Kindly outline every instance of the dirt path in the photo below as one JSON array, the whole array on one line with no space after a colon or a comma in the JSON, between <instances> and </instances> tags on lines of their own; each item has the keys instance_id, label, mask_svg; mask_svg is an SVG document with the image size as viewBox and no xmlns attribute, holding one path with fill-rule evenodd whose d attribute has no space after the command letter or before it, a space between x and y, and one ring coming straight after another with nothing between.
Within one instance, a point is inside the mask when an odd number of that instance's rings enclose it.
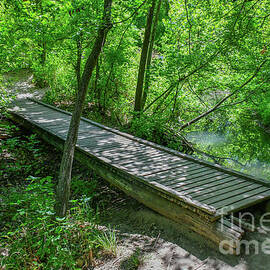
<instances>
[{"instance_id":1,"label":"dirt path","mask_svg":"<svg viewBox=\"0 0 270 270\"><path fill-rule=\"evenodd\" d=\"M241 270L250 269L252 270L269 269L270 265L270 256L261 253L243 256L225 256L220 254L215 246L202 237L190 231L183 228L178 224L156 213L118 191L110 187L105 183L101 183L107 191L106 195L113 197L111 200L111 207L104 212L101 219L104 225L110 225L117 230L117 234L119 239L117 257L110 260L94 269L101 270L116 270L120 269L127 270L133 270L137 269L142 270L212 270L217 269L222 270L229 269ZM47 89L38 89L32 82L33 77L29 71L24 71L19 73L10 73L5 76L5 82L10 92L18 98L32 97L41 98ZM250 239L256 239L261 242L270 235L264 232L250 235Z\"/></svg>"},{"instance_id":2,"label":"dirt path","mask_svg":"<svg viewBox=\"0 0 270 270\"><path fill-rule=\"evenodd\" d=\"M32 73L28 70L23 70L19 72L10 72L6 74L3 75L3 82L5 87L11 95L15 96L18 99L23 99L29 97L40 99L43 97L48 88L43 88L43 89L36 87L34 83L33 82L33 77Z\"/></svg>"}]
</instances>

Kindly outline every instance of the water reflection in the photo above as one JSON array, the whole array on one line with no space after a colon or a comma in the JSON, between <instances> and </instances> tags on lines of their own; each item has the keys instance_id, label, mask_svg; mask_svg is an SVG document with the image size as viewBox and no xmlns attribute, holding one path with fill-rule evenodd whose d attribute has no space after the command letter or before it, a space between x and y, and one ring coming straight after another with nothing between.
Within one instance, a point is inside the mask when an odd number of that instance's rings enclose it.
<instances>
[{"instance_id":1,"label":"water reflection","mask_svg":"<svg viewBox=\"0 0 270 270\"><path fill-rule=\"evenodd\" d=\"M266 133L255 121L246 122L245 123L235 124L227 126L222 132L220 130L216 131L193 131L186 134L186 138L195 145L198 149L215 156L229 158L222 162L223 165L245 173L253 175L261 178L270 179L270 134ZM213 160L203 155L194 153L196 156L213 162Z\"/></svg>"}]
</instances>

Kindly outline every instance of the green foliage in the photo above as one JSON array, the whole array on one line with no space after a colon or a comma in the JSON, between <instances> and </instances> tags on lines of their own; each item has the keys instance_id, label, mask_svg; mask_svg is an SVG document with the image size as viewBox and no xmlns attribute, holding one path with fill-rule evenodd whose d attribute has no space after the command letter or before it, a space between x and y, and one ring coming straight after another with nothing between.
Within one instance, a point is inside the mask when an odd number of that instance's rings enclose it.
<instances>
[{"instance_id":1,"label":"green foliage","mask_svg":"<svg viewBox=\"0 0 270 270\"><path fill-rule=\"evenodd\" d=\"M0 177L1 181L0 194L0 248L1 252L0 259L0 267L6 269L77 269L94 267L96 261L116 254L116 247L117 241L115 231L110 229L102 231L98 229L96 223L99 219L99 212L94 206L93 200L96 196L96 187L97 183L94 178L89 181L88 175L83 175L81 166L78 174L74 174L71 187L72 198L68 215L63 219L54 218L55 193L55 179L50 176L41 176L48 172L55 174L55 167L51 164L59 163L57 155L52 153L52 148L48 152L34 135L22 136L19 129L7 122L0 124L1 136L5 136L0 145Z\"/></svg>"},{"instance_id":2,"label":"green foliage","mask_svg":"<svg viewBox=\"0 0 270 270\"><path fill-rule=\"evenodd\" d=\"M136 249L134 253L126 260L122 262L121 267L121 269L126 270L137 270L143 263L143 257L141 253L140 249Z\"/></svg>"},{"instance_id":3,"label":"green foliage","mask_svg":"<svg viewBox=\"0 0 270 270\"><path fill-rule=\"evenodd\" d=\"M71 210L71 214L64 219L54 219L54 185L51 177L40 178L32 177L28 177L25 187L1 188L2 199L0 203L2 209L6 210L1 212L1 228L0 235L2 243L6 244L1 247L8 250L9 256L1 257L2 265L10 269L78 269L78 263L83 260L83 264L91 266L93 258L89 258L89 251L95 254L106 245L101 244L100 239L104 239L104 232L96 230L93 222L95 218L93 211L87 204L87 200L83 198L72 202L73 206ZM93 213L92 217L88 213Z\"/></svg>"},{"instance_id":4,"label":"green foliage","mask_svg":"<svg viewBox=\"0 0 270 270\"><path fill-rule=\"evenodd\" d=\"M8 252L8 256L1 256L1 265L9 269L78 269L84 265L90 267L94 264L94 259L103 256L116 255L116 249L117 241L115 232L109 228L109 230L104 232L96 229L95 221L97 213L92 209L89 203L91 198L83 196L75 200L71 200L71 206L70 213L65 219L54 219L54 185L51 177L40 178L31 176L26 179L25 186L12 187L0 189L0 193L3 199L0 202L1 209L6 209L0 213L1 226L0 229L0 236L2 244L0 247Z\"/></svg>"},{"instance_id":5,"label":"green foliage","mask_svg":"<svg viewBox=\"0 0 270 270\"><path fill-rule=\"evenodd\" d=\"M14 96L10 93L9 93L7 89L5 89L5 86L3 82L3 79L0 73L0 115L6 112L7 107L10 102L12 101L13 97Z\"/></svg>"},{"instance_id":6,"label":"green foliage","mask_svg":"<svg viewBox=\"0 0 270 270\"><path fill-rule=\"evenodd\" d=\"M103 252L109 255L111 255L115 257L117 254L117 240L115 231L109 227L107 231L105 231L101 234L97 236L97 240L98 246L102 248Z\"/></svg>"},{"instance_id":7,"label":"green foliage","mask_svg":"<svg viewBox=\"0 0 270 270\"><path fill-rule=\"evenodd\" d=\"M258 107L258 112L262 118L263 124L269 126L270 124L270 96L269 91L267 94L263 96L263 100L261 102Z\"/></svg>"},{"instance_id":8,"label":"green foliage","mask_svg":"<svg viewBox=\"0 0 270 270\"><path fill-rule=\"evenodd\" d=\"M68 62L64 60L65 55L61 54L53 53L47 57L47 61L44 65L40 65L40 63L36 62L33 63L32 68L34 75L34 82L40 87L44 87L49 86L50 88L45 94L44 100L50 103L57 102L55 103L65 100L71 101L74 100L76 89L76 81L74 72L73 67L70 66Z\"/></svg>"},{"instance_id":9,"label":"green foliage","mask_svg":"<svg viewBox=\"0 0 270 270\"><path fill-rule=\"evenodd\" d=\"M0 146L0 156L5 156L6 154L9 158L3 160L0 165L0 176L14 183L19 182L30 174L35 175L39 175L42 171L43 167L40 166L40 164L42 159L41 152L42 151L39 146L40 142L35 135L31 135L23 138L18 136L19 137L12 137L5 140L1 141ZM12 133L19 131L16 127L9 124L5 124L1 127L7 131L5 132Z\"/></svg>"},{"instance_id":10,"label":"green foliage","mask_svg":"<svg viewBox=\"0 0 270 270\"><path fill-rule=\"evenodd\" d=\"M137 117L132 120L129 130L132 133L136 136L144 139L150 141L178 150L183 150L181 138L178 138L171 128L169 127L167 118L166 114L162 117L158 114L150 116L143 114L139 117Z\"/></svg>"}]
</instances>

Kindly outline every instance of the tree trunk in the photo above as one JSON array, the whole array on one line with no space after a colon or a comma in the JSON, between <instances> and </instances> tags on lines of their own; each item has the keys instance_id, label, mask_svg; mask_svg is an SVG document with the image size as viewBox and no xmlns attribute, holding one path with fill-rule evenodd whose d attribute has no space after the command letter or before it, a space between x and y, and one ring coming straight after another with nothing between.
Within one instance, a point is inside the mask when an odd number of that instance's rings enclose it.
<instances>
[{"instance_id":1,"label":"tree trunk","mask_svg":"<svg viewBox=\"0 0 270 270\"><path fill-rule=\"evenodd\" d=\"M100 87L98 87L99 76L100 70L99 66L100 64L98 59L96 66L96 71L94 85L94 94L98 104L98 108L101 112L102 107L101 102L101 91Z\"/></svg>"},{"instance_id":2,"label":"tree trunk","mask_svg":"<svg viewBox=\"0 0 270 270\"><path fill-rule=\"evenodd\" d=\"M41 64L44 65L46 61L47 55L47 48L45 40L43 43L42 41L41 50L42 50L41 57Z\"/></svg>"},{"instance_id":3,"label":"tree trunk","mask_svg":"<svg viewBox=\"0 0 270 270\"><path fill-rule=\"evenodd\" d=\"M77 60L75 68L76 75L77 81L77 89L80 89L81 79L81 67L82 51L82 34L81 32L77 40Z\"/></svg>"},{"instance_id":4,"label":"tree trunk","mask_svg":"<svg viewBox=\"0 0 270 270\"><path fill-rule=\"evenodd\" d=\"M135 102L134 111L137 112L141 112L142 110L142 104L143 86L144 82L145 70L146 63L148 50L151 33L152 24L156 0L152 0L152 4L149 10L144 36L144 39L142 48L138 74L136 91L135 98Z\"/></svg>"},{"instance_id":5,"label":"tree trunk","mask_svg":"<svg viewBox=\"0 0 270 270\"><path fill-rule=\"evenodd\" d=\"M86 62L79 86L76 100L75 107L71 120L67 137L64 148L60 169L58 184L56 192L56 202L55 207L56 215L60 217L64 217L67 211L70 193L70 187L72 166L77 139L80 120L81 115L90 79L105 41L107 33L112 26L111 21L111 10L112 0L104 0L104 9L102 25L99 27L97 37L94 44L91 52Z\"/></svg>"},{"instance_id":6,"label":"tree trunk","mask_svg":"<svg viewBox=\"0 0 270 270\"><path fill-rule=\"evenodd\" d=\"M158 22L160 9L161 8L162 0L159 0L157 8L155 15L155 18L152 31L151 34L150 44L149 47L147 57L146 67L145 82L142 100L142 107L141 109L142 111L145 105L148 93L149 86L150 82L150 72L151 66L152 54L154 43L156 30Z\"/></svg>"}]
</instances>

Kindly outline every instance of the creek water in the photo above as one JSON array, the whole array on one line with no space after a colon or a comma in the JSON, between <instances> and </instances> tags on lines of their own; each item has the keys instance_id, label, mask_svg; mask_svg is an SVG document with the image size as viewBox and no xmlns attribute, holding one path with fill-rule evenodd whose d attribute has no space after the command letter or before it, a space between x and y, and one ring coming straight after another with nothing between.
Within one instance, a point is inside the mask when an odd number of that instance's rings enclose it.
<instances>
[{"instance_id":1,"label":"creek water","mask_svg":"<svg viewBox=\"0 0 270 270\"><path fill-rule=\"evenodd\" d=\"M247 122L236 125L228 125L225 129L221 130L211 131L207 130L203 131L193 131L186 134L186 138L198 149L217 157L227 158L225 159L220 159L221 164L241 172L256 176L257 177L267 179L270 181L270 134L265 131L255 120L250 122ZM201 154L195 153L195 155L208 161L214 162L213 159Z\"/></svg>"}]
</instances>

